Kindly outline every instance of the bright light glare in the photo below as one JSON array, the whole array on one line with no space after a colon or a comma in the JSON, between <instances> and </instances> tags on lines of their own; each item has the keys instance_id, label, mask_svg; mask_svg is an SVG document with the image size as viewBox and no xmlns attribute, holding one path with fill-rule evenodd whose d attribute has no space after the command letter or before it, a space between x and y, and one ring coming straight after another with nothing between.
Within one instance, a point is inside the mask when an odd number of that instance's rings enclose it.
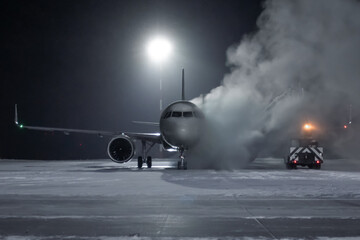
<instances>
[{"instance_id":1,"label":"bright light glare","mask_svg":"<svg viewBox=\"0 0 360 240\"><path fill-rule=\"evenodd\" d=\"M308 124L305 124L304 127L305 130L311 130L313 128L312 125Z\"/></svg>"},{"instance_id":2,"label":"bright light glare","mask_svg":"<svg viewBox=\"0 0 360 240\"><path fill-rule=\"evenodd\" d=\"M169 41L163 38L156 38L149 43L148 48L148 53L151 59L156 62L161 62L165 60L171 52L172 48L172 47Z\"/></svg>"}]
</instances>

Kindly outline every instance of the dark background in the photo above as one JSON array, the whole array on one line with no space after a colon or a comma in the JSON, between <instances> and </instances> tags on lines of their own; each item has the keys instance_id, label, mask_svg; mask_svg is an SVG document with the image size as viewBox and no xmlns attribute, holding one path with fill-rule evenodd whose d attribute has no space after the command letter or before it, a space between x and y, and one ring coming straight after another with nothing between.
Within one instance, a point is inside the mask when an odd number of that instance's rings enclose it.
<instances>
[{"instance_id":1,"label":"dark background","mask_svg":"<svg viewBox=\"0 0 360 240\"><path fill-rule=\"evenodd\" d=\"M66 137L63 133L40 132L16 128L14 124L14 104L18 103L19 117L21 122L27 125L117 131L156 132L157 128L134 125L131 120L150 121L159 121L159 83L160 73L163 80L164 98L164 106L179 99L181 91L181 68L185 67L186 83L186 98L190 99L209 92L213 88L221 84L222 77L229 71L226 65L226 51L229 46L239 43L244 34L250 34L256 31L256 20L262 9L262 1L245 0L225 1L169 1L165 0L143 1L16 1L12 0L0 2L1 29L0 136L0 158L41 159L72 159L107 158L106 149L109 138L83 134L72 134ZM173 44L173 53L162 67L162 72L146 55L146 43L157 34L167 36Z\"/></svg>"}]
</instances>

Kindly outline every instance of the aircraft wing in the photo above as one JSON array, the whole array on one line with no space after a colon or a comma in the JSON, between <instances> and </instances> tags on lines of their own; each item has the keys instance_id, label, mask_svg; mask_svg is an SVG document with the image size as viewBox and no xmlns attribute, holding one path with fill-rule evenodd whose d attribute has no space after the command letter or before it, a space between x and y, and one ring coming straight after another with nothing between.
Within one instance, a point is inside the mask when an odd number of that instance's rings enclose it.
<instances>
[{"instance_id":1,"label":"aircraft wing","mask_svg":"<svg viewBox=\"0 0 360 240\"><path fill-rule=\"evenodd\" d=\"M156 143L161 143L161 138L160 133L144 133L122 132L118 132L120 131L113 132L109 131L93 130L75 129L63 128L35 126L30 126L19 123L18 119L17 104L15 104L15 117L14 121L17 126L22 129L26 129L42 131L58 132L62 132L66 135L69 135L71 133L76 133L91 134L101 136L99 137L106 136L111 136L126 135L134 139L140 140L144 140Z\"/></svg>"},{"instance_id":2,"label":"aircraft wing","mask_svg":"<svg viewBox=\"0 0 360 240\"><path fill-rule=\"evenodd\" d=\"M159 127L159 122L152 122L138 121L132 121L133 123L138 124L151 126L155 126Z\"/></svg>"}]
</instances>

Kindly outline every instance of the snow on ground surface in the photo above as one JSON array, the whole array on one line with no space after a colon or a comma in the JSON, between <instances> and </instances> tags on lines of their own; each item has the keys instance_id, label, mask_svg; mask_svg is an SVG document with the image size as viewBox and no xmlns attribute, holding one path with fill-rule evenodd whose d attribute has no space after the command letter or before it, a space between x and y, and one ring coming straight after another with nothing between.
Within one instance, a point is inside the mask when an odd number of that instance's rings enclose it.
<instances>
[{"instance_id":1,"label":"snow on ground surface","mask_svg":"<svg viewBox=\"0 0 360 240\"><path fill-rule=\"evenodd\" d=\"M154 160L154 168L138 170L135 162L120 165L107 160L44 161L32 160L0 160L0 240L51 240L66 239L113 240L117 239L144 240L158 239L163 240L186 240L275 239L349 240L360 239L360 176L359 172L360 161L340 159L326 161L322 170L302 168L295 170L286 170L281 159L270 158L256 160L244 169L229 171L201 170L175 170L176 160Z\"/></svg>"},{"instance_id":2,"label":"snow on ground surface","mask_svg":"<svg viewBox=\"0 0 360 240\"><path fill-rule=\"evenodd\" d=\"M151 240L154 238L146 237L111 237L105 236L91 237L87 237L69 236L64 238L63 236L59 236L59 239L70 240L75 240L73 239L82 240ZM255 237L257 238L249 237L239 237L233 238L235 237L207 238L175 238L165 237L163 238L157 238L155 239L162 240L232 240L236 239L241 240L264 240L269 239L271 238L261 237ZM48 240L53 238L57 238L55 236L51 238L48 237L30 236L25 237L21 236L8 236L0 239L5 240ZM325 237L316 237L312 239L315 240L357 240L360 238L356 237L337 237L333 238ZM301 240L306 238L279 238L282 240Z\"/></svg>"},{"instance_id":3,"label":"snow on ground surface","mask_svg":"<svg viewBox=\"0 0 360 240\"><path fill-rule=\"evenodd\" d=\"M272 169L257 169L259 168L228 171L202 170L194 170L180 171L170 168L163 168L170 163L163 162L151 169L138 170L134 163L121 165L104 160L98 161L38 161L16 160L0 160L0 166L6 166L0 169L0 186L2 195L25 195L29 194L34 195L41 194L65 196L78 196L97 195L102 196L135 195L139 194L144 195L213 195L236 196L243 198L256 198L260 197L277 198L333 198L360 199L360 172L352 172L350 168L345 171L327 170L318 170L303 168L295 170L285 170L282 164L272 165ZM261 159L260 161L279 162L273 159L267 160ZM66 187L66 192L58 190ZM256 166L257 162L252 165Z\"/></svg>"}]
</instances>

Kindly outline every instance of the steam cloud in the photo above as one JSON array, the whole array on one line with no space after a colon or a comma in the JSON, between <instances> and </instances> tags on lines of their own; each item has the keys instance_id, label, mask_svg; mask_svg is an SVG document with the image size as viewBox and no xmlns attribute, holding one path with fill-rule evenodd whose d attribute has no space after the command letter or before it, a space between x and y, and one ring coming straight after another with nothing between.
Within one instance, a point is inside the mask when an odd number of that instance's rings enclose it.
<instances>
[{"instance_id":1,"label":"steam cloud","mask_svg":"<svg viewBox=\"0 0 360 240\"><path fill-rule=\"evenodd\" d=\"M244 37L238 45L230 47L227 52L228 64L231 70L224 78L221 86L214 89L208 94L193 100L204 112L208 121L206 135L199 148L190 153L192 160L188 163L196 167L231 169L243 167L247 162L260 154L282 157L287 153L290 139L299 135L300 124L307 120L317 125L318 135L327 155L348 156L354 154L359 141L358 111L360 103L360 2L353 0L300 0L296 1L274 0L264 2L264 10L257 21L258 29L256 33ZM349 108L350 104L352 108L352 123L350 128L345 131L342 126L349 122Z\"/></svg>"}]
</instances>

